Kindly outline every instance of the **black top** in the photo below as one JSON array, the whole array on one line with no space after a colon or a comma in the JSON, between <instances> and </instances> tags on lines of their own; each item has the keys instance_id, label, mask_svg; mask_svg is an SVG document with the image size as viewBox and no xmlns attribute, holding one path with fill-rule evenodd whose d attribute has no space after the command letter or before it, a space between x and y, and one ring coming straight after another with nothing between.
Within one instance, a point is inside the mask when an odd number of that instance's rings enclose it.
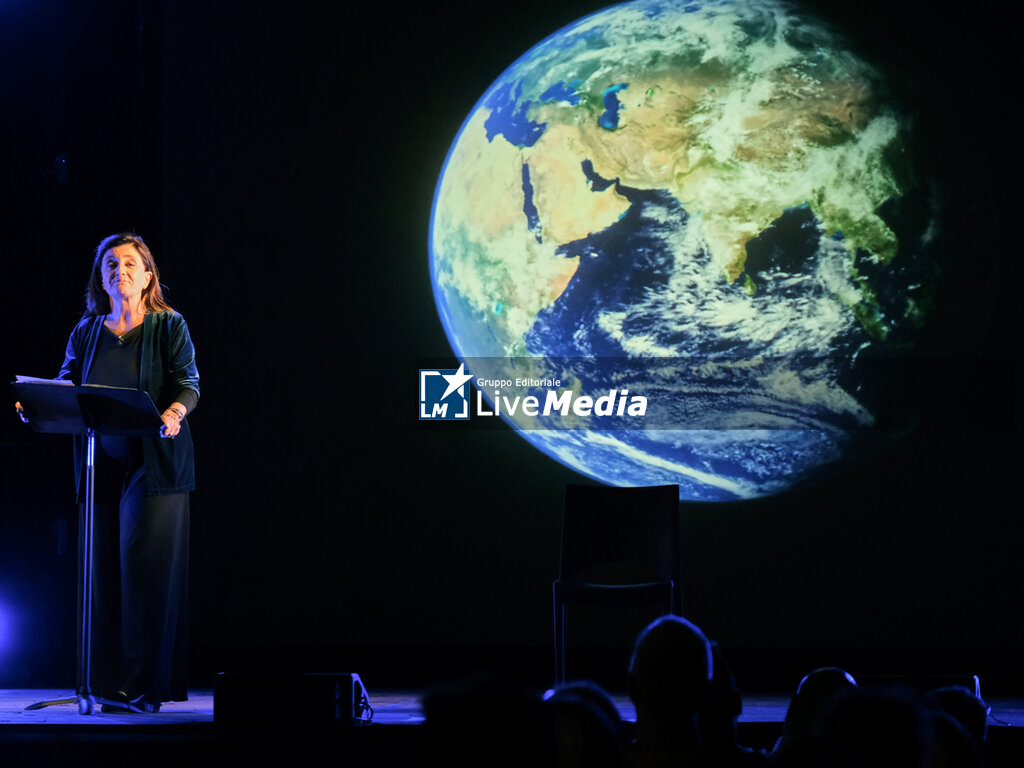
<instances>
[{"instance_id":1,"label":"black top","mask_svg":"<svg viewBox=\"0 0 1024 768\"><path fill-rule=\"evenodd\" d=\"M184 318L178 313L169 311L147 313L143 322L140 356L138 360L138 380L130 384L131 388L148 392L159 413L176 400L187 406L190 415L199 398L199 377L195 362L195 351ZM133 445L141 445L145 470L144 492L147 496L184 493L195 489L194 455L188 417L181 422L181 430L174 440L151 437L134 438ZM116 337L108 340L103 315L86 315L71 333L58 377L78 384L98 381L91 371L101 340L117 344ZM84 485L85 439L76 435L75 447L76 487L81 501ZM192 401L190 406L185 399L190 393Z\"/></svg>"},{"instance_id":2,"label":"black top","mask_svg":"<svg viewBox=\"0 0 1024 768\"><path fill-rule=\"evenodd\" d=\"M142 341L142 325L140 324L119 337L105 325L100 334L93 362L86 383L91 384L134 389L138 389ZM116 458L128 458L132 452L132 441L129 437L106 435L100 435L99 440L100 446L107 455Z\"/></svg>"},{"instance_id":3,"label":"black top","mask_svg":"<svg viewBox=\"0 0 1024 768\"><path fill-rule=\"evenodd\" d=\"M100 335L92 365L86 383L125 388L138 389L142 338L142 325L140 324L119 337L106 326Z\"/></svg>"}]
</instances>

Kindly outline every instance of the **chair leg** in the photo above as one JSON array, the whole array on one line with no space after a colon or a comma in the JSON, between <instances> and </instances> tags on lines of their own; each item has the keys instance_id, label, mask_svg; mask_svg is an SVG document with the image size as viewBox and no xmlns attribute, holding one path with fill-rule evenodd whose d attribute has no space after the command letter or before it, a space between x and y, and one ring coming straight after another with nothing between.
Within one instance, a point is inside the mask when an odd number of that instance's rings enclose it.
<instances>
[{"instance_id":1,"label":"chair leg","mask_svg":"<svg viewBox=\"0 0 1024 768\"><path fill-rule=\"evenodd\" d=\"M555 661L555 685L561 685L565 680L565 626L566 612L564 602L559 601L556 596L554 600L554 639Z\"/></svg>"},{"instance_id":2,"label":"chair leg","mask_svg":"<svg viewBox=\"0 0 1024 768\"><path fill-rule=\"evenodd\" d=\"M567 661L567 620L568 608L567 603L563 601L561 605L560 621L561 623L561 641L560 645L561 661L561 666L560 683L565 684L567 677L566 671Z\"/></svg>"}]
</instances>

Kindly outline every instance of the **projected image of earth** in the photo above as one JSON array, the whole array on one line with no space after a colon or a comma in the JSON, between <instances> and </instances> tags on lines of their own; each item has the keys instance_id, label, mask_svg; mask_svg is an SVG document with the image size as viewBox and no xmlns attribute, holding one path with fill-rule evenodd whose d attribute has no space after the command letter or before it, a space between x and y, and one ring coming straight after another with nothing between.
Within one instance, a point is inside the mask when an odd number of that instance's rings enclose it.
<instances>
[{"instance_id":1,"label":"projected image of earth","mask_svg":"<svg viewBox=\"0 0 1024 768\"><path fill-rule=\"evenodd\" d=\"M893 412L888 369L866 363L897 357L910 349L927 320L938 227L926 174L912 159L913 127L909 113L893 100L885 72L859 57L842 35L796 5L769 0L701 2L637 1L604 9L546 38L508 68L474 106L452 146L435 194L430 237L432 278L438 310L454 351L474 377L554 379L594 398L623 390L650 398L646 428L556 413L545 419L506 417L538 449L584 475L614 485L679 484L684 500L731 500L768 496L806 482L873 449L884 431L875 428Z\"/></svg>"}]
</instances>

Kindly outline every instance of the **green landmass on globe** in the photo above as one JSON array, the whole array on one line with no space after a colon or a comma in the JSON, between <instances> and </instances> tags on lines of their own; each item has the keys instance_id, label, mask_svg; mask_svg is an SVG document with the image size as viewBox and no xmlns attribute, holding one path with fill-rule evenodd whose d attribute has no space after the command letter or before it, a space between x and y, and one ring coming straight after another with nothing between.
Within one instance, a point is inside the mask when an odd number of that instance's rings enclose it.
<instances>
[{"instance_id":1,"label":"green landmass on globe","mask_svg":"<svg viewBox=\"0 0 1024 768\"><path fill-rule=\"evenodd\" d=\"M438 310L455 353L478 378L558 380L596 397L613 390L645 394L653 406L644 428L556 413L544 419L505 416L527 441L568 466L601 482L622 485L679 484L684 500L725 500L778 494L878 445L886 382L866 362L906 353L928 319L938 219L926 173L914 159L911 113L891 96L884 73L858 54L841 34L798 4L776 0L673 2L638 0L594 13L544 39L508 68L475 105L450 149L435 195L430 237L432 279Z\"/></svg>"}]
</instances>

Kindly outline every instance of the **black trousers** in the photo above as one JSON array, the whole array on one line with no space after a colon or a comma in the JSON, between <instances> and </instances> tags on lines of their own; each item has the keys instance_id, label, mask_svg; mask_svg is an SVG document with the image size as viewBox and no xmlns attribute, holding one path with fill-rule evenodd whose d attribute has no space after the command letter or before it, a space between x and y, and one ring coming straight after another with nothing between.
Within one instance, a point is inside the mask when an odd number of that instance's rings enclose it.
<instances>
[{"instance_id":1,"label":"black trousers","mask_svg":"<svg viewBox=\"0 0 1024 768\"><path fill-rule=\"evenodd\" d=\"M91 692L100 697L117 698L122 691L132 700L141 695L147 703L187 700L187 663L189 494L146 496L143 489L145 475L137 445L128 458L112 458L97 446L93 546L92 612L89 675ZM85 509L80 505L79 562L84 562ZM78 691L85 689L85 670L79 669Z\"/></svg>"}]
</instances>

